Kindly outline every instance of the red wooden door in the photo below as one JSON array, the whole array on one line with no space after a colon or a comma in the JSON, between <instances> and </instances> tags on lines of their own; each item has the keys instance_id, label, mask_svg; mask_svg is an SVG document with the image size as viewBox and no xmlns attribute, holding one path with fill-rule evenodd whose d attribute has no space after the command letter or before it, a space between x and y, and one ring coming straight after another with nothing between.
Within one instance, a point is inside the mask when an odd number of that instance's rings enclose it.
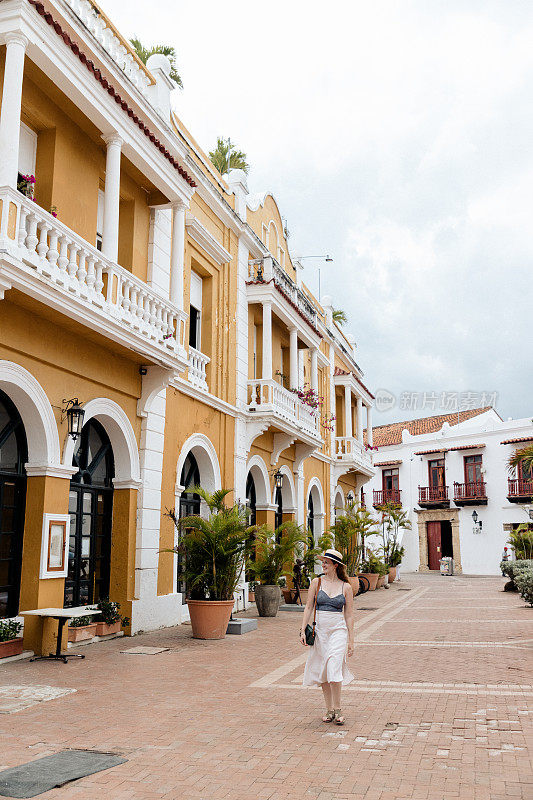
<instances>
[{"instance_id":1,"label":"red wooden door","mask_svg":"<svg viewBox=\"0 0 533 800\"><path fill-rule=\"evenodd\" d=\"M441 524L439 520L435 522L427 522L427 533L428 555L428 565L430 570L440 570L440 558L442 557L441 546Z\"/></svg>"}]
</instances>

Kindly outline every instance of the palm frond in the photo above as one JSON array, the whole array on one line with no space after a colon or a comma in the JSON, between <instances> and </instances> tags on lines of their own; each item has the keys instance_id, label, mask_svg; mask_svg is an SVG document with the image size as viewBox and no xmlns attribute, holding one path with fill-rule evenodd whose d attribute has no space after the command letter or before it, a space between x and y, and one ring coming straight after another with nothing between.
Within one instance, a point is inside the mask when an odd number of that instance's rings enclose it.
<instances>
[{"instance_id":1,"label":"palm frond","mask_svg":"<svg viewBox=\"0 0 533 800\"><path fill-rule=\"evenodd\" d=\"M130 39L130 41L139 59L146 65L148 59L151 55L158 54L166 55L169 59L171 67L170 78L177 84L179 88L183 88L182 80L178 72L176 61L177 57L175 48L170 45L155 45L151 47L146 47L139 38L135 37Z\"/></svg>"},{"instance_id":2,"label":"palm frond","mask_svg":"<svg viewBox=\"0 0 533 800\"><path fill-rule=\"evenodd\" d=\"M332 314L333 319L338 325L342 326L346 324L348 320L347 314L344 310L338 309L333 309Z\"/></svg>"},{"instance_id":3,"label":"palm frond","mask_svg":"<svg viewBox=\"0 0 533 800\"><path fill-rule=\"evenodd\" d=\"M237 150L229 137L226 139L218 135L215 150L209 152L210 159L217 170L223 175L231 169L242 169L246 174L250 170L246 155L243 151Z\"/></svg>"}]
</instances>

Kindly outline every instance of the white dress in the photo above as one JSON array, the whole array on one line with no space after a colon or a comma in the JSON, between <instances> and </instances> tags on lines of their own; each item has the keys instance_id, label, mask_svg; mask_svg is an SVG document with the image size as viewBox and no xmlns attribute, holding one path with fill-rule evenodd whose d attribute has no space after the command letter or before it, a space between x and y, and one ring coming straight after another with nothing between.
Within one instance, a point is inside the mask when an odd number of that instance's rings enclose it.
<instances>
[{"instance_id":1,"label":"white dress","mask_svg":"<svg viewBox=\"0 0 533 800\"><path fill-rule=\"evenodd\" d=\"M346 600L343 593L331 598L321 588L317 594L316 633L314 645L310 646L304 673L303 686L318 686L325 682L340 682L344 685L349 684L354 678L347 665L348 630L343 612ZM327 610L334 608L338 610Z\"/></svg>"}]
</instances>

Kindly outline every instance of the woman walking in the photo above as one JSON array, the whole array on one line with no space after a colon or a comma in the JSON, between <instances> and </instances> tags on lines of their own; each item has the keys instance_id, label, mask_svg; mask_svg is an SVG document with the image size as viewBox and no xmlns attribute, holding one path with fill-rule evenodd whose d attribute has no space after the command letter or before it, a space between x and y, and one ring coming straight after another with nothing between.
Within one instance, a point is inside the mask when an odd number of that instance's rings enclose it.
<instances>
[{"instance_id":1,"label":"woman walking","mask_svg":"<svg viewBox=\"0 0 533 800\"><path fill-rule=\"evenodd\" d=\"M346 721L341 710L341 686L350 683L354 677L347 667L346 656L353 655L354 645L353 592L347 576L341 553L333 549L327 549L322 557L323 575L311 582L300 632L300 640L306 647L305 628L314 616L314 608L316 600L316 635L307 659L303 681L304 686L321 686L325 700L326 712L323 722L341 725Z\"/></svg>"}]
</instances>

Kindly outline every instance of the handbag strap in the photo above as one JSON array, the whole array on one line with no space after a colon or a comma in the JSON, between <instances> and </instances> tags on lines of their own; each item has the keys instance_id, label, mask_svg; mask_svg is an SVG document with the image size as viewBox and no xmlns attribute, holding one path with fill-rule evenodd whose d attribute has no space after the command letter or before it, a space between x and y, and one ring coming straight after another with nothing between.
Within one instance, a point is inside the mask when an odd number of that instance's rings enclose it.
<instances>
[{"instance_id":1,"label":"handbag strap","mask_svg":"<svg viewBox=\"0 0 533 800\"><path fill-rule=\"evenodd\" d=\"M317 597L321 587L321 577L319 577L316 594L315 595L314 606L313 627L316 627L316 619L317 601Z\"/></svg>"}]
</instances>

